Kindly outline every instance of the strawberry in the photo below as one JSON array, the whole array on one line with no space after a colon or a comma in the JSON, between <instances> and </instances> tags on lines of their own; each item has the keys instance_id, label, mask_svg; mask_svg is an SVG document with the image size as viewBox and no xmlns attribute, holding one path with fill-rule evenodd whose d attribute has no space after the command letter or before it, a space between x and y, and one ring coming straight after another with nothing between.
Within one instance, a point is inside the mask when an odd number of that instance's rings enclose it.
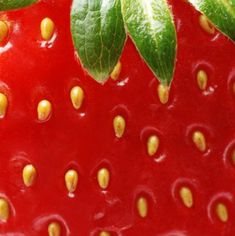
<instances>
[{"instance_id":1,"label":"strawberry","mask_svg":"<svg viewBox=\"0 0 235 236\"><path fill-rule=\"evenodd\" d=\"M141 235L158 236L231 236L235 235L235 135L235 110L234 33L235 19L234 1L192 0L147 1L141 0L109 0L105 1L91 0L57 0L25 1L8 0L0 2L1 15L0 20L0 117L0 235L29 236L45 235L54 236L136 236Z\"/></svg>"}]
</instances>

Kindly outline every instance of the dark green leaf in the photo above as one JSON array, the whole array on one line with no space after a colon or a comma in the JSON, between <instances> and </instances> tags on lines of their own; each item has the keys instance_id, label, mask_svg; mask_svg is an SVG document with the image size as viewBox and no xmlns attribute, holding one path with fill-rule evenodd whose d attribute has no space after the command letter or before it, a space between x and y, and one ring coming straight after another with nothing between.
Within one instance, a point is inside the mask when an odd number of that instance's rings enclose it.
<instances>
[{"instance_id":1,"label":"dark green leaf","mask_svg":"<svg viewBox=\"0 0 235 236\"><path fill-rule=\"evenodd\" d=\"M205 15L207 16L207 17L217 28L235 42L235 0L188 0L194 7Z\"/></svg>"},{"instance_id":2,"label":"dark green leaf","mask_svg":"<svg viewBox=\"0 0 235 236\"><path fill-rule=\"evenodd\" d=\"M134 42L139 51L146 62L160 81L164 84L170 84L173 76L175 63L176 47L176 34L172 15L166 0L121 0L122 4L122 10L125 23L127 27L128 31Z\"/></svg>"},{"instance_id":3,"label":"dark green leaf","mask_svg":"<svg viewBox=\"0 0 235 236\"><path fill-rule=\"evenodd\" d=\"M37 0L0 0L0 11L2 11L16 9L25 7L37 2Z\"/></svg>"},{"instance_id":4,"label":"dark green leaf","mask_svg":"<svg viewBox=\"0 0 235 236\"><path fill-rule=\"evenodd\" d=\"M74 42L76 48L80 59L83 65L91 76L97 81L103 83L108 77L117 63L122 52L126 37L121 11L121 5L120 0L74 0L73 2L71 16L71 29Z\"/></svg>"}]
</instances>

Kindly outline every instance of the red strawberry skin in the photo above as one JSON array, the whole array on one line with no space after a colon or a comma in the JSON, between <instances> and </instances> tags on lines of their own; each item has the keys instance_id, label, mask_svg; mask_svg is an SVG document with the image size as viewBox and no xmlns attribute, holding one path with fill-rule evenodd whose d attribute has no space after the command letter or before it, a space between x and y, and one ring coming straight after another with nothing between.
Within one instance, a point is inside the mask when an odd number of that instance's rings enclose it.
<instances>
[{"instance_id":1,"label":"red strawberry skin","mask_svg":"<svg viewBox=\"0 0 235 236\"><path fill-rule=\"evenodd\" d=\"M23 10L1 13L2 17L11 24L8 42L0 48L0 90L6 94L9 100L9 105L6 116L0 121L0 195L10 201L10 216L7 222L0 222L0 235L28 236L47 235L48 224L52 221L58 221L62 226L61 236L98 235L103 230L110 232L112 236L136 236L140 235L157 236L199 236L230 236L235 235L235 169L230 160L231 151L235 146L235 96L232 92L232 84L235 79L234 63L235 45L219 32L212 36L203 31L198 23L199 14L193 8L183 1L171 0L178 37L178 51L175 75L171 88L169 103L165 105L161 104L157 95L158 82L141 58L129 38L121 58L122 68L120 78L116 81L110 80L103 85L97 83L84 73L74 54L74 49L71 38L69 17L71 1L59 0L46 0ZM56 24L55 37L51 43L45 44L40 36L40 21L49 16ZM43 99L48 99L52 104L52 114L48 121L40 123L37 119L37 103ZM76 169L79 175L78 186L73 195L69 195L65 186L64 175L68 169ZM80 110L76 111L70 101L70 89L76 85L81 86L85 92L85 100ZM35 166L38 174L35 184L31 187L25 187L22 178L22 168L29 163ZM156 158L148 156L146 150L146 140L149 134L157 134L160 139L160 147ZM191 136L194 130L201 130L205 135L209 149L203 154L193 144ZM189 186L194 196L194 205L191 209L184 207L177 190L185 185ZM110 170L110 183L107 191L101 191L97 183L96 174L99 169L104 167ZM121 114L126 120L126 131L121 139L116 139L113 129L113 117ZM146 218L142 220L136 209L136 202L139 196L143 196L148 200L149 210ZM196 80L196 74L199 69L204 69L208 74L208 88L204 93L199 89ZM227 222L221 222L215 213L215 205L219 201L227 206L229 216Z\"/></svg>"}]
</instances>

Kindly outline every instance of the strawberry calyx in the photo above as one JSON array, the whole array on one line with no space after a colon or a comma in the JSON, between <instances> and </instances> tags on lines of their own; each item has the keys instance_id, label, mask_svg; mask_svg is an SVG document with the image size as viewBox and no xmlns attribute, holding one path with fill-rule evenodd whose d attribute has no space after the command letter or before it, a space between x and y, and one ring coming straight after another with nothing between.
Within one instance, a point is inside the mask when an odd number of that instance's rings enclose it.
<instances>
[{"instance_id":1,"label":"strawberry calyx","mask_svg":"<svg viewBox=\"0 0 235 236\"><path fill-rule=\"evenodd\" d=\"M100 83L104 83L112 74L118 64L122 52L125 44L127 35L131 37L138 51L157 79L165 86L169 86L173 78L176 60L177 42L176 32L173 17L168 1L164 0L155 1L135 0L109 0L104 2L100 0L73 0L71 14L71 29L74 45L81 63L91 77ZM219 0L188 0L192 5L203 14L201 23L209 33L214 31L213 25L228 37L234 41L235 39L234 29L235 21L235 1ZM6 0L0 2L0 10L8 10L21 8L37 2L37 0ZM41 26L42 32L46 40L50 39L54 28L53 23L48 18Z\"/></svg>"},{"instance_id":2,"label":"strawberry calyx","mask_svg":"<svg viewBox=\"0 0 235 236\"><path fill-rule=\"evenodd\" d=\"M226 0L188 0L188 2L192 4L195 8L205 15L213 24L215 26L224 34L228 37L233 41L235 41L235 33L234 29L235 21L235 1L233 0L230 1Z\"/></svg>"},{"instance_id":3,"label":"strawberry calyx","mask_svg":"<svg viewBox=\"0 0 235 236\"><path fill-rule=\"evenodd\" d=\"M10 10L22 8L33 4L37 2L39 0L2 0L4 1L0 1L0 10L4 11L6 10Z\"/></svg>"}]
</instances>

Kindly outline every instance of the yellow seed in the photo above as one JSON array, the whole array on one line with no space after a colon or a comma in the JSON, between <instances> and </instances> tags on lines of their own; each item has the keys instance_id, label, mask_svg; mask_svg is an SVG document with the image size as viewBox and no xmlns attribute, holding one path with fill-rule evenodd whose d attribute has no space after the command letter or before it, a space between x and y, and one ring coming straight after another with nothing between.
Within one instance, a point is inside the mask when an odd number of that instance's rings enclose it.
<instances>
[{"instance_id":1,"label":"yellow seed","mask_svg":"<svg viewBox=\"0 0 235 236\"><path fill-rule=\"evenodd\" d=\"M119 115L115 117L113 121L113 125L116 137L119 138L121 138L123 135L125 131L126 123L125 119L121 116Z\"/></svg>"},{"instance_id":2,"label":"yellow seed","mask_svg":"<svg viewBox=\"0 0 235 236\"><path fill-rule=\"evenodd\" d=\"M53 222L49 224L48 227L48 235L51 236L60 236L61 234L61 227L59 223L57 222Z\"/></svg>"},{"instance_id":3,"label":"yellow seed","mask_svg":"<svg viewBox=\"0 0 235 236\"><path fill-rule=\"evenodd\" d=\"M205 71L203 70L199 70L197 74L197 81L198 85L201 90L205 90L207 86L208 77Z\"/></svg>"},{"instance_id":4,"label":"yellow seed","mask_svg":"<svg viewBox=\"0 0 235 236\"><path fill-rule=\"evenodd\" d=\"M0 118L3 118L6 114L7 109L8 105L8 100L5 94L1 93L0 94Z\"/></svg>"},{"instance_id":5,"label":"yellow seed","mask_svg":"<svg viewBox=\"0 0 235 236\"><path fill-rule=\"evenodd\" d=\"M118 61L118 62L114 68L111 74L112 75L110 75L113 80L117 80L119 77L121 71L122 65L120 61Z\"/></svg>"},{"instance_id":6,"label":"yellow seed","mask_svg":"<svg viewBox=\"0 0 235 236\"><path fill-rule=\"evenodd\" d=\"M215 33L215 29L214 27L209 21L205 15L200 15L199 18L199 23L202 29L209 34L211 34L211 35Z\"/></svg>"},{"instance_id":7,"label":"yellow seed","mask_svg":"<svg viewBox=\"0 0 235 236\"><path fill-rule=\"evenodd\" d=\"M169 98L169 87L166 85L160 84L158 87L158 95L159 99L162 104L166 104L168 102Z\"/></svg>"},{"instance_id":8,"label":"yellow seed","mask_svg":"<svg viewBox=\"0 0 235 236\"><path fill-rule=\"evenodd\" d=\"M33 185L35 183L37 175L37 172L34 166L30 164L29 164L25 166L23 170L23 181L26 186L29 187Z\"/></svg>"},{"instance_id":9,"label":"yellow seed","mask_svg":"<svg viewBox=\"0 0 235 236\"><path fill-rule=\"evenodd\" d=\"M52 111L52 107L51 103L47 100L44 100L40 101L37 108L38 116L38 120L43 121L47 120L49 117Z\"/></svg>"},{"instance_id":10,"label":"yellow seed","mask_svg":"<svg viewBox=\"0 0 235 236\"><path fill-rule=\"evenodd\" d=\"M103 168L99 170L97 174L97 177L98 183L100 187L100 188L105 189L108 187L110 178L110 173L108 169L104 168Z\"/></svg>"},{"instance_id":11,"label":"yellow seed","mask_svg":"<svg viewBox=\"0 0 235 236\"><path fill-rule=\"evenodd\" d=\"M146 198L142 197L140 197L137 202L137 209L140 216L140 217L144 218L147 217L148 211L148 203Z\"/></svg>"},{"instance_id":12,"label":"yellow seed","mask_svg":"<svg viewBox=\"0 0 235 236\"><path fill-rule=\"evenodd\" d=\"M147 141L147 151L149 156L151 156L155 155L159 147L159 138L155 135L153 135L149 137Z\"/></svg>"},{"instance_id":13,"label":"yellow seed","mask_svg":"<svg viewBox=\"0 0 235 236\"><path fill-rule=\"evenodd\" d=\"M235 165L235 148L232 152L231 156L232 164Z\"/></svg>"},{"instance_id":14,"label":"yellow seed","mask_svg":"<svg viewBox=\"0 0 235 236\"><path fill-rule=\"evenodd\" d=\"M227 222L228 220L228 212L227 208L223 203L219 203L218 205L217 203L216 209L216 213L219 219L223 222Z\"/></svg>"},{"instance_id":15,"label":"yellow seed","mask_svg":"<svg viewBox=\"0 0 235 236\"><path fill-rule=\"evenodd\" d=\"M0 221L2 221L6 222L8 219L10 215L10 209L9 204L6 199L2 198L0 198Z\"/></svg>"},{"instance_id":16,"label":"yellow seed","mask_svg":"<svg viewBox=\"0 0 235 236\"><path fill-rule=\"evenodd\" d=\"M106 231L101 231L103 232L100 232L99 236L111 236L111 234L110 233Z\"/></svg>"},{"instance_id":17,"label":"yellow seed","mask_svg":"<svg viewBox=\"0 0 235 236\"><path fill-rule=\"evenodd\" d=\"M47 17L48 18L44 18L41 22L41 27L40 25L41 31L41 35L44 40L50 40L52 37L54 33L55 28L55 24L54 23L51 19Z\"/></svg>"},{"instance_id":18,"label":"yellow seed","mask_svg":"<svg viewBox=\"0 0 235 236\"><path fill-rule=\"evenodd\" d=\"M197 132L194 132L192 138L195 145L198 149L202 152L206 151L206 142L205 137L203 133L199 131L195 131Z\"/></svg>"},{"instance_id":19,"label":"yellow seed","mask_svg":"<svg viewBox=\"0 0 235 236\"><path fill-rule=\"evenodd\" d=\"M8 34L9 30L8 25L7 26L6 22L2 21L0 21L0 43L4 41L6 38Z\"/></svg>"},{"instance_id":20,"label":"yellow seed","mask_svg":"<svg viewBox=\"0 0 235 236\"><path fill-rule=\"evenodd\" d=\"M180 190L180 196L183 203L186 207L191 208L193 205L193 195L191 190L187 187L182 187Z\"/></svg>"},{"instance_id":21,"label":"yellow seed","mask_svg":"<svg viewBox=\"0 0 235 236\"><path fill-rule=\"evenodd\" d=\"M75 192L77 188L78 180L78 174L76 170L71 170L73 169L69 170L68 170L65 175L65 183L68 191L71 193Z\"/></svg>"},{"instance_id":22,"label":"yellow seed","mask_svg":"<svg viewBox=\"0 0 235 236\"><path fill-rule=\"evenodd\" d=\"M76 86L72 88L70 94L71 101L74 108L77 110L81 107L84 99L84 92L82 88L78 86Z\"/></svg>"}]
</instances>

